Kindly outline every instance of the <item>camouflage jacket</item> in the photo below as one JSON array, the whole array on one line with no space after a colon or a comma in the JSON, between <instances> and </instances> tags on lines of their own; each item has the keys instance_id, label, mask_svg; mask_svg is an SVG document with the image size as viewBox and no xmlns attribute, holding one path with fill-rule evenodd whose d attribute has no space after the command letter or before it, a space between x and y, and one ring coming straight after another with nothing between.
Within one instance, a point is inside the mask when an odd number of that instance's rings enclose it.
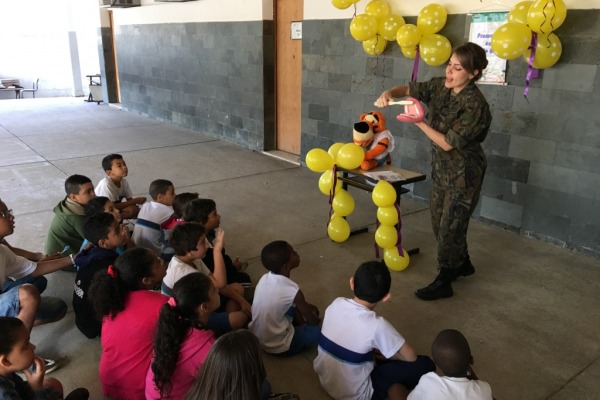
<instances>
[{"instance_id":1,"label":"camouflage jacket","mask_svg":"<svg viewBox=\"0 0 600 400\"><path fill-rule=\"evenodd\" d=\"M449 151L445 151L432 142L432 179L436 185L461 189L480 189L487 164L481 144L487 135L492 119L488 104L483 95L475 83L470 83L456 95L444 86L445 78L434 78L426 82L414 82L410 84L410 96L417 98L427 105L429 109L427 117L430 122L430 126L444 135L446 142L454 148Z\"/></svg>"}]
</instances>

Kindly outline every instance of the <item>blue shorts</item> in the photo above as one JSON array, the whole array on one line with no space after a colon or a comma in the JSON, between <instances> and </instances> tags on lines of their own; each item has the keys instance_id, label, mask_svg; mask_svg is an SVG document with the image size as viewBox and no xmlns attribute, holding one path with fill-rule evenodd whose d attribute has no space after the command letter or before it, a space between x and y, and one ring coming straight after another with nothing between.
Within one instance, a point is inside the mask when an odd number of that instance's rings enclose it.
<instances>
[{"instance_id":1,"label":"blue shorts","mask_svg":"<svg viewBox=\"0 0 600 400\"><path fill-rule=\"evenodd\" d=\"M410 362L397 360L377 363L371 374L372 386L374 390L372 400L383 400L388 398L388 389L394 384L398 383L404 385L410 392L417 384L421 376L429 372L435 371L436 367L434 363L429 357L425 356L419 355L414 362Z\"/></svg>"},{"instance_id":2,"label":"blue shorts","mask_svg":"<svg viewBox=\"0 0 600 400\"><path fill-rule=\"evenodd\" d=\"M229 312L214 312L208 316L207 327L212 330L219 336L225 333L232 331L232 328L229 319Z\"/></svg>"},{"instance_id":3,"label":"blue shorts","mask_svg":"<svg viewBox=\"0 0 600 400\"><path fill-rule=\"evenodd\" d=\"M5 317L15 317L19 314L20 306L18 288L13 288L0 294L0 316Z\"/></svg>"},{"instance_id":4,"label":"blue shorts","mask_svg":"<svg viewBox=\"0 0 600 400\"><path fill-rule=\"evenodd\" d=\"M281 353L273 354L272 355L283 357L291 356L297 354L301 352L307 348L318 344L319 337L321 332L319 327L307 324L302 324L304 325L294 326L294 335L290 344L290 348L286 351Z\"/></svg>"}]
</instances>

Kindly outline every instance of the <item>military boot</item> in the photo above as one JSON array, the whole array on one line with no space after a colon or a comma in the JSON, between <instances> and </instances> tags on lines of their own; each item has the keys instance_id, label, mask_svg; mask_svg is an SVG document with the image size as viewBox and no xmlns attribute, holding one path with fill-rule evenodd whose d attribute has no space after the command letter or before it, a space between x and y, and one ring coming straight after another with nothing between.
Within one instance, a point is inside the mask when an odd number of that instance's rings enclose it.
<instances>
[{"instance_id":1,"label":"military boot","mask_svg":"<svg viewBox=\"0 0 600 400\"><path fill-rule=\"evenodd\" d=\"M451 283L456 277L456 270L449 268L440 268L440 272L434 281L426 287L416 290L415 295L422 300L430 301L431 300L435 300L443 298L448 298L453 296L453 291Z\"/></svg>"}]
</instances>

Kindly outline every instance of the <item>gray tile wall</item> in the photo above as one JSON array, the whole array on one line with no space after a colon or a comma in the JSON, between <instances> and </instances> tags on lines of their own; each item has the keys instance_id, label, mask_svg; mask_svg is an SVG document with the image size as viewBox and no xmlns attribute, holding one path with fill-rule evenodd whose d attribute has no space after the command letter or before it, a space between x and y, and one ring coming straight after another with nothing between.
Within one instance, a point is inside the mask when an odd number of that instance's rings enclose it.
<instances>
[{"instance_id":1,"label":"gray tile wall","mask_svg":"<svg viewBox=\"0 0 600 400\"><path fill-rule=\"evenodd\" d=\"M522 59L509 61L507 75L509 86L481 86L492 108L494 119L490 133L484 144L489 164L480 201L475 218L527 235L586 253L600 258L600 70L600 10L569 10L566 21L556 32L563 45L562 57L554 67L540 72L539 79L532 81L527 101L523 96L527 66ZM378 57L367 56L349 33L349 20L304 21L303 33L302 154L315 147L327 148L335 142L351 142L352 125L361 113L373 109L373 102L383 89L410 81L413 61L403 57L397 43L389 43L386 51ZM395 118L396 110L387 109L386 114L388 125L395 137L397 145L393 155L395 166L430 173L430 144L421 131L410 125L397 122ZM455 45L463 42L468 35L466 15L450 15L442 33ZM443 67L430 67L421 63L419 81L444 74ZM412 196L426 201L429 191L429 181L415 185Z\"/></svg>"},{"instance_id":2,"label":"gray tile wall","mask_svg":"<svg viewBox=\"0 0 600 400\"><path fill-rule=\"evenodd\" d=\"M273 21L255 21L257 22L157 24L120 26L116 33L116 46L122 106L126 109L158 120L170 122L257 150L262 150L270 145L273 135L274 86L273 79Z\"/></svg>"}]
</instances>

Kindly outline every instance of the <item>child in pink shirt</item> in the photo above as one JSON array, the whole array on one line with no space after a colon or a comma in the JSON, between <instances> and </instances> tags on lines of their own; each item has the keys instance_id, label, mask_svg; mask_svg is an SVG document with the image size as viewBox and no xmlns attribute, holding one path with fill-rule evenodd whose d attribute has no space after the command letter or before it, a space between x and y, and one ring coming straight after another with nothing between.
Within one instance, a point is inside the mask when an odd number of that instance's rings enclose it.
<instances>
[{"instance_id":1,"label":"child in pink shirt","mask_svg":"<svg viewBox=\"0 0 600 400\"><path fill-rule=\"evenodd\" d=\"M159 284L166 273L166 267L162 259L149 249L143 248L133 248L122 253L116 260L114 265L109 266L106 273L99 271L93 279L89 289L88 295L97 314L103 318L101 334L102 353L99 368L99 374L103 395L115 399L128 400L145 399L145 377L151 361L154 334L160 309L169 300L166 296L150 290Z\"/></svg>"},{"instance_id":2,"label":"child in pink shirt","mask_svg":"<svg viewBox=\"0 0 600 400\"><path fill-rule=\"evenodd\" d=\"M205 328L210 314L219 307L220 301L219 293L210 279L205 274L195 273L185 276L175 283L173 290L173 296L169 299L168 304L162 306L154 342L154 357L146 377L146 399L164 399L183 400L186 393L192 384L197 372L203 363L215 340L214 332Z\"/></svg>"}]
</instances>

